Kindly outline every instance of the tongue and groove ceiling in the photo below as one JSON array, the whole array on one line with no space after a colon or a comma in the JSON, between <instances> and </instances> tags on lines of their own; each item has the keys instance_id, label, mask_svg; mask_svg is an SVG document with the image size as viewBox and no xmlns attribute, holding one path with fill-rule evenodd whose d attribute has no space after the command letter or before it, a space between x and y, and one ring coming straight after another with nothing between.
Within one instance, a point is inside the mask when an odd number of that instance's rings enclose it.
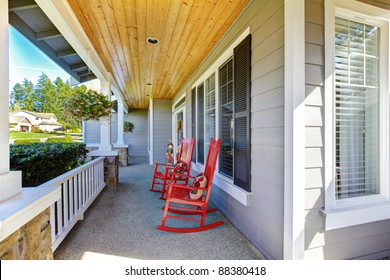
<instances>
[{"instance_id":1,"label":"tongue and groove ceiling","mask_svg":"<svg viewBox=\"0 0 390 280\"><path fill-rule=\"evenodd\" d=\"M162 99L171 99L180 89L248 4L251 0L67 0L68 3L100 57L108 72L110 72L117 84L129 109L143 109L148 108L149 98ZM89 71L85 61L81 59L33 0L9 0L9 10L10 24L18 30L50 57L76 80L82 83L96 77ZM363 2L390 10L390 0L358 0ZM147 42L147 38L155 38L159 40L158 44L152 45Z\"/></svg>"},{"instance_id":2,"label":"tongue and groove ceiling","mask_svg":"<svg viewBox=\"0 0 390 280\"><path fill-rule=\"evenodd\" d=\"M176 94L247 5L250 0L121 0L67 0L109 72L111 72L122 92L129 108L148 108L149 98L170 99ZM155 38L159 40L158 44L152 45L147 42L147 38Z\"/></svg>"}]
</instances>

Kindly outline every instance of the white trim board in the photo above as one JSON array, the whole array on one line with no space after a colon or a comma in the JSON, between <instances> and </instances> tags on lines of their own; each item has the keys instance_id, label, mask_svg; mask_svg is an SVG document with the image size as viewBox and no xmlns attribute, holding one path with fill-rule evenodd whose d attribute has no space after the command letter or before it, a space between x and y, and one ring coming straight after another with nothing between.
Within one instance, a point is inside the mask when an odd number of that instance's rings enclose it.
<instances>
[{"instance_id":1,"label":"white trim board","mask_svg":"<svg viewBox=\"0 0 390 280\"><path fill-rule=\"evenodd\" d=\"M304 189L305 183L305 156L305 141L304 137L305 133L305 0L285 0L285 66L285 108L284 106L285 120L284 141L285 145L284 158L285 158L284 185L284 234L283 259L303 259L305 242L304 237L305 221L304 217L305 201Z\"/></svg>"}]
</instances>

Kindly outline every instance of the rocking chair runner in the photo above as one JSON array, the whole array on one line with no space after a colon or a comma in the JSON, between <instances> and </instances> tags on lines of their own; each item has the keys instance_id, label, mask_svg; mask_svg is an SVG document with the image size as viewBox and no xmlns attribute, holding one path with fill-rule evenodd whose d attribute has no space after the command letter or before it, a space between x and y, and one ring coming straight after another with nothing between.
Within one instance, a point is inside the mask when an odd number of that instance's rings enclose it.
<instances>
[{"instance_id":1,"label":"rocking chair runner","mask_svg":"<svg viewBox=\"0 0 390 280\"><path fill-rule=\"evenodd\" d=\"M206 214L217 210L215 208L207 209L209 201L215 169L220 147L221 139L216 140L211 139L206 163L204 173L199 174L197 177L189 176L187 177L194 179L192 186L184 185L175 183L173 179L174 174L171 174L171 179L168 185L168 188L165 207L161 225L157 226L157 229L162 231L183 233L204 231L224 224L223 220L208 225L204 225ZM200 223L199 227L186 228L165 226L167 219L174 219L198 222ZM189 217L187 216L200 215L200 218ZM168 215L168 212L175 214L176 215ZM199 192L201 192L201 197L199 198Z\"/></svg>"},{"instance_id":2,"label":"rocking chair runner","mask_svg":"<svg viewBox=\"0 0 390 280\"><path fill-rule=\"evenodd\" d=\"M176 166L168 165L170 164L155 163L155 168L153 177L152 184L150 191L155 192L161 192L161 196L160 199L165 199L166 188L167 184L171 179L176 182L180 182L184 184L188 184L188 175L190 174L192 159L193 152L195 143L195 138L190 139L183 139L182 142L179 156L179 160L176 164ZM176 176L171 178L171 173L176 173ZM157 187L160 186L160 188Z\"/></svg>"}]
</instances>

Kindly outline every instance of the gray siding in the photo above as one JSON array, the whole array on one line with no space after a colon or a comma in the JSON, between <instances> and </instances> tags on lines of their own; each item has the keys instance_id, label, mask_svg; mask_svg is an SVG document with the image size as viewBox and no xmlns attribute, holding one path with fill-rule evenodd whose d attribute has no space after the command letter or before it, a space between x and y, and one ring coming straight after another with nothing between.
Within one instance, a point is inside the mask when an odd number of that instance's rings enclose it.
<instances>
[{"instance_id":1,"label":"gray siding","mask_svg":"<svg viewBox=\"0 0 390 280\"><path fill-rule=\"evenodd\" d=\"M98 121L86 121L85 124L84 129L85 127L84 136L85 139L83 139L84 143L91 144L96 144L100 143L100 122Z\"/></svg>"},{"instance_id":2,"label":"gray siding","mask_svg":"<svg viewBox=\"0 0 390 280\"><path fill-rule=\"evenodd\" d=\"M129 121L134 124L134 128L133 132L124 133L124 144L129 145L128 152L130 157L143 157L147 158L148 156L147 143L148 145L148 110L134 110L124 115L124 121ZM111 138L114 145L117 141L117 128L118 130L117 121L117 114L112 114Z\"/></svg>"},{"instance_id":3,"label":"gray siding","mask_svg":"<svg viewBox=\"0 0 390 280\"><path fill-rule=\"evenodd\" d=\"M130 112L125 116L124 120L132 122L134 124L134 128L133 132L129 133L124 133L124 142L129 145L129 153L128 151L130 157L149 157L148 150L148 110L135 110Z\"/></svg>"},{"instance_id":4,"label":"gray siding","mask_svg":"<svg viewBox=\"0 0 390 280\"><path fill-rule=\"evenodd\" d=\"M148 143L148 110L135 110L130 112L124 116L124 120L133 122L134 126L134 129L132 133L124 133L124 143L129 146L128 152L129 156L136 157L143 157L147 158L149 156L147 147ZM91 144L100 144L100 122L92 121L87 121L85 124L85 136L84 143ZM118 138L117 131L118 133L117 118L117 114L113 113L111 116L111 140L112 144L116 143Z\"/></svg>"},{"instance_id":5,"label":"gray siding","mask_svg":"<svg viewBox=\"0 0 390 280\"><path fill-rule=\"evenodd\" d=\"M172 140L172 100L166 100L154 99L153 102L153 162L167 162L166 153L167 145L169 140Z\"/></svg>"},{"instance_id":6,"label":"gray siding","mask_svg":"<svg viewBox=\"0 0 390 280\"><path fill-rule=\"evenodd\" d=\"M323 112L324 85L323 81L324 77L324 10L322 1L306 1L305 6L305 39L306 87L306 115L305 143L306 147L306 164L305 209L306 214L305 235L305 258L313 257L312 248L318 246L314 240L318 241L319 233L324 233L323 218L320 214L320 210L324 207L324 201L323 192L324 186L322 177L323 171L323 147L324 143L323 138L324 133L323 118ZM322 258L318 255L317 258Z\"/></svg>"},{"instance_id":7,"label":"gray siding","mask_svg":"<svg viewBox=\"0 0 390 280\"><path fill-rule=\"evenodd\" d=\"M324 107L324 7L323 0L306 0L305 10L306 14L306 134L306 172L305 205L306 220L305 227L305 259L347 259L360 257L367 258L371 254L379 254L390 248L390 220L377 222L346 228L324 231L324 218L319 214L325 203L323 174L325 164L323 155L324 151L324 111L329 109Z\"/></svg>"},{"instance_id":8,"label":"gray siding","mask_svg":"<svg viewBox=\"0 0 390 280\"><path fill-rule=\"evenodd\" d=\"M250 200L250 206L245 206L218 187L213 187L212 201L246 236L268 258L279 259L283 258L283 225L284 147L284 46L284 0L269 1L263 0L254 0L247 8L194 74L184 88L187 95L187 131L191 131L191 88L194 83L235 40L249 25L252 36L252 92L251 96L252 130L252 156L252 192Z\"/></svg>"}]
</instances>

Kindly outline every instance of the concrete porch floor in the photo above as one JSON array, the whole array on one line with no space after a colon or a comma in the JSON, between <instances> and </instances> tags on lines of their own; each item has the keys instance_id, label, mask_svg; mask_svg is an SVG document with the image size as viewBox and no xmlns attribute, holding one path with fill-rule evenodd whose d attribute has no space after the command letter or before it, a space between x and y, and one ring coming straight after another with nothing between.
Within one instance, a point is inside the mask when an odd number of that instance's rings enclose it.
<instances>
[{"instance_id":1,"label":"concrete porch floor","mask_svg":"<svg viewBox=\"0 0 390 280\"><path fill-rule=\"evenodd\" d=\"M54 260L76 260L87 259L91 256L110 256L149 260L193 260L212 259L219 260L235 260L266 259L219 211L209 214L206 222L221 220L225 221L225 225L203 232L182 234L162 232L155 228L161 223L162 213L162 207L165 202L158 199L160 194L149 192L154 167L143 161L131 161L128 166L119 168L119 185L115 188L106 187L86 212L83 220L78 222L54 253Z\"/></svg>"}]
</instances>

